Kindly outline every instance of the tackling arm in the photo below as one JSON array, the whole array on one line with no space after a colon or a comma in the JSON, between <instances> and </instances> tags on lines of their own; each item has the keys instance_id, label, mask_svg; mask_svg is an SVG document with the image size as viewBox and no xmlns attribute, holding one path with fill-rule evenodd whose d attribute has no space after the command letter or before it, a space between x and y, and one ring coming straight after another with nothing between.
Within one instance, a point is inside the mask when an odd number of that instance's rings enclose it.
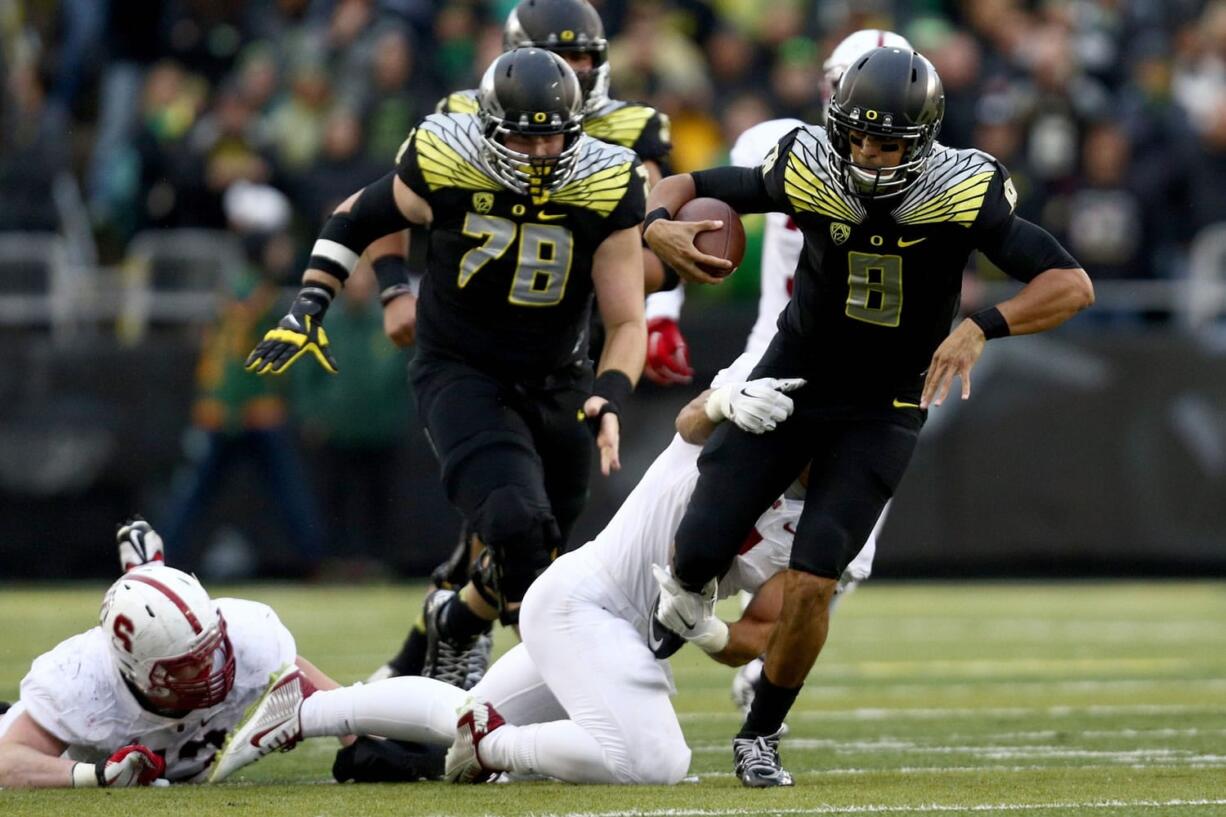
<instances>
[{"instance_id":1,"label":"tackling arm","mask_svg":"<svg viewBox=\"0 0 1226 817\"><path fill-rule=\"evenodd\" d=\"M760 586L739 620L729 625L729 640L724 649L710 656L717 662L733 666L740 666L765 653L769 640L782 609L783 589L783 572L774 575Z\"/></svg>"}]
</instances>

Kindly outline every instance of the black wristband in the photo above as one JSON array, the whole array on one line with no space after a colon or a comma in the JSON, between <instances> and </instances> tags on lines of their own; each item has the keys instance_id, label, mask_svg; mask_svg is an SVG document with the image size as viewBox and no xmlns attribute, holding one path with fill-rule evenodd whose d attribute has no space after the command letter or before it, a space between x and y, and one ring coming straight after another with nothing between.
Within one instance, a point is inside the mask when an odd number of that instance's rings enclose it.
<instances>
[{"instance_id":1,"label":"black wristband","mask_svg":"<svg viewBox=\"0 0 1226 817\"><path fill-rule=\"evenodd\" d=\"M651 224L660 219L671 220L672 216L666 207L661 206L654 209L645 216L643 223L643 233L645 234Z\"/></svg>"},{"instance_id":2,"label":"black wristband","mask_svg":"<svg viewBox=\"0 0 1226 817\"><path fill-rule=\"evenodd\" d=\"M629 376L620 370L609 369L597 376L593 384L592 395L602 397L614 406L614 411L619 411L628 400L634 388Z\"/></svg>"},{"instance_id":3,"label":"black wristband","mask_svg":"<svg viewBox=\"0 0 1226 817\"><path fill-rule=\"evenodd\" d=\"M291 307L291 314L298 316L311 316L318 322L322 321L335 295L331 288L321 283L313 282L300 290L294 303Z\"/></svg>"},{"instance_id":4,"label":"black wristband","mask_svg":"<svg viewBox=\"0 0 1226 817\"><path fill-rule=\"evenodd\" d=\"M968 316L983 332L986 340L1010 336L1011 332L1007 321L997 307L993 306L979 311Z\"/></svg>"},{"instance_id":5,"label":"black wristband","mask_svg":"<svg viewBox=\"0 0 1226 817\"><path fill-rule=\"evenodd\" d=\"M403 256L395 254L389 254L375 259L372 265L378 283L379 291L382 292L397 285L407 285L409 281L409 272Z\"/></svg>"}]
</instances>

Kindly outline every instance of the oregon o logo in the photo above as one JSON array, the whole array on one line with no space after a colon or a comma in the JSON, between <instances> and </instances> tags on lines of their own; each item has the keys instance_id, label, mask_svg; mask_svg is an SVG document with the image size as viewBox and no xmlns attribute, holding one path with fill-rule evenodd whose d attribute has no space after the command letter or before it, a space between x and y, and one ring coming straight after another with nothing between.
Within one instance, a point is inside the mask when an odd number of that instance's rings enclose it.
<instances>
[{"instance_id":1,"label":"oregon o logo","mask_svg":"<svg viewBox=\"0 0 1226 817\"><path fill-rule=\"evenodd\" d=\"M864 118L870 121L876 121L879 117L879 113L875 110L867 110L864 114Z\"/></svg>"},{"instance_id":2,"label":"oregon o logo","mask_svg":"<svg viewBox=\"0 0 1226 817\"><path fill-rule=\"evenodd\" d=\"M873 235L870 239L870 243L874 246L882 246L883 242L882 236L878 235Z\"/></svg>"},{"instance_id":3,"label":"oregon o logo","mask_svg":"<svg viewBox=\"0 0 1226 817\"><path fill-rule=\"evenodd\" d=\"M537 112L533 114L533 121L536 123L543 123L547 121L548 115L544 112Z\"/></svg>"},{"instance_id":4,"label":"oregon o logo","mask_svg":"<svg viewBox=\"0 0 1226 817\"><path fill-rule=\"evenodd\" d=\"M565 30L561 32L560 39L564 42L569 42L575 39L575 33L571 30Z\"/></svg>"},{"instance_id":5,"label":"oregon o logo","mask_svg":"<svg viewBox=\"0 0 1226 817\"><path fill-rule=\"evenodd\" d=\"M512 207L512 214L516 216L521 216L525 213L526 209L524 205L520 204L517 204Z\"/></svg>"}]
</instances>

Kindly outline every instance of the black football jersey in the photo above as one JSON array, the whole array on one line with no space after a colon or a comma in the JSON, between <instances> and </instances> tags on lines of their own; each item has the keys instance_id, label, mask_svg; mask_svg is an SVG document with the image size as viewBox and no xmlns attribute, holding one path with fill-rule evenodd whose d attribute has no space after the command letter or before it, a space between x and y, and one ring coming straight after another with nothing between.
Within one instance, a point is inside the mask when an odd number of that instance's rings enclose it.
<instances>
[{"instance_id":1,"label":"black football jersey","mask_svg":"<svg viewBox=\"0 0 1226 817\"><path fill-rule=\"evenodd\" d=\"M427 117L407 138L397 159L399 177L431 206L433 215L418 314L418 343L425 351L460 360L494 374L519 378L543 376L586 356L586 329L593 293L591 270L596 248L613 232L639 224L644 217L646 172L632 151L582 136L574 172L565 186L545 196L535 197L509 191L486 170L481 155L481 132L477 117L470 114L437 114Z\"/></svg>"},{"instance_id":2,"label":"black football jersey","mask_svg":"<svg viewBox=\"0 0 1226 817\"><path fill-rule=\"evenodd\" d=\"M614 100L584 118L583 129L586 134L602 141L631 149L644 161L655 161L666 175L669 171L669 155L671 151L670 121L667 115L645 104ZM436 110L440 113L478 113L477 90L456 91L439 101Z\"/></svg>"},{"instance_id":3,"label":"black football jersey","mask_svg":"<svg viewBox=\"0 0 1226 817\"><path fill-rule=\"evenodd\" d=\"M761 165L767 190L779 210L790 214L805 238L792 299L779 318L779 330L789 339L802 341L815 375L827 373L913 394L937 347L948 334L959 303L963 272L971 252L1012 218L1017 196L1005 168L989 155L976 150L955 150L937 144L921 177L903 196L876 202L862 200L845 192L824 128L804 126L784 136Z\"/></svg>"}]
</instances>

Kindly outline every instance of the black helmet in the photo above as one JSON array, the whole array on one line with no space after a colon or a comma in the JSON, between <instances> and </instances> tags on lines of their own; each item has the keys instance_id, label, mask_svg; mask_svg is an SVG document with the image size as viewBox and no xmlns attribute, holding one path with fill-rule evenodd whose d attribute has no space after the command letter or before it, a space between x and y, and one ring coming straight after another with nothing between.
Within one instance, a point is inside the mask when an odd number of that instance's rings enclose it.
<instances>
[{"instance_id":1,"label":"black helmet","mask_svg":"<svg viewBox=\"0 0 1226 817\"><path fill-rule=\"evenodd\" d=\"M831 144L841 165L843 181L848 192L862 198L886 198L901 194L910 188L922 173L940 128L945 106L942 84L933 65L917 52L885 46L871 50L856 59L841 78L829 107L826 125ZM901 160L897 165L879 168L856 166L851 160L851 135L853 131L904 142Z\"/></svg>"},{"instance_id":2,"label":"black helmet","mask_svg":"<svg viewBox=\"0 0 1226 817\"><path fill-rule=\"evenodd\" d=\"M520 193L536 195L563 185L573 172L582 134L581 92L574 72L561 58L548 51L536 48L519 48L507 52L495 59L482 78L478 92L479 115L484 137L483 151L489 170L510 189ZM561 153L539 157L511 150L503 142L507 134L527 136L564 135Z\"/></svg>"},{"instance_id":3,"label":"black helmet","mask_svg":"<svg viewBox=\"0 0 1226 817\"><path fill-rule=\"evenodd\" d=\"M528 46L542 48L558 53L586 53L592 56L592 69L576 73L585 98L584 113L591 113L604 106L608 100L609 79L608 46L600 16L587 0L521 0L511 11L504 26L503 45L505 50Z\"/></svg>"}]
</instances>

